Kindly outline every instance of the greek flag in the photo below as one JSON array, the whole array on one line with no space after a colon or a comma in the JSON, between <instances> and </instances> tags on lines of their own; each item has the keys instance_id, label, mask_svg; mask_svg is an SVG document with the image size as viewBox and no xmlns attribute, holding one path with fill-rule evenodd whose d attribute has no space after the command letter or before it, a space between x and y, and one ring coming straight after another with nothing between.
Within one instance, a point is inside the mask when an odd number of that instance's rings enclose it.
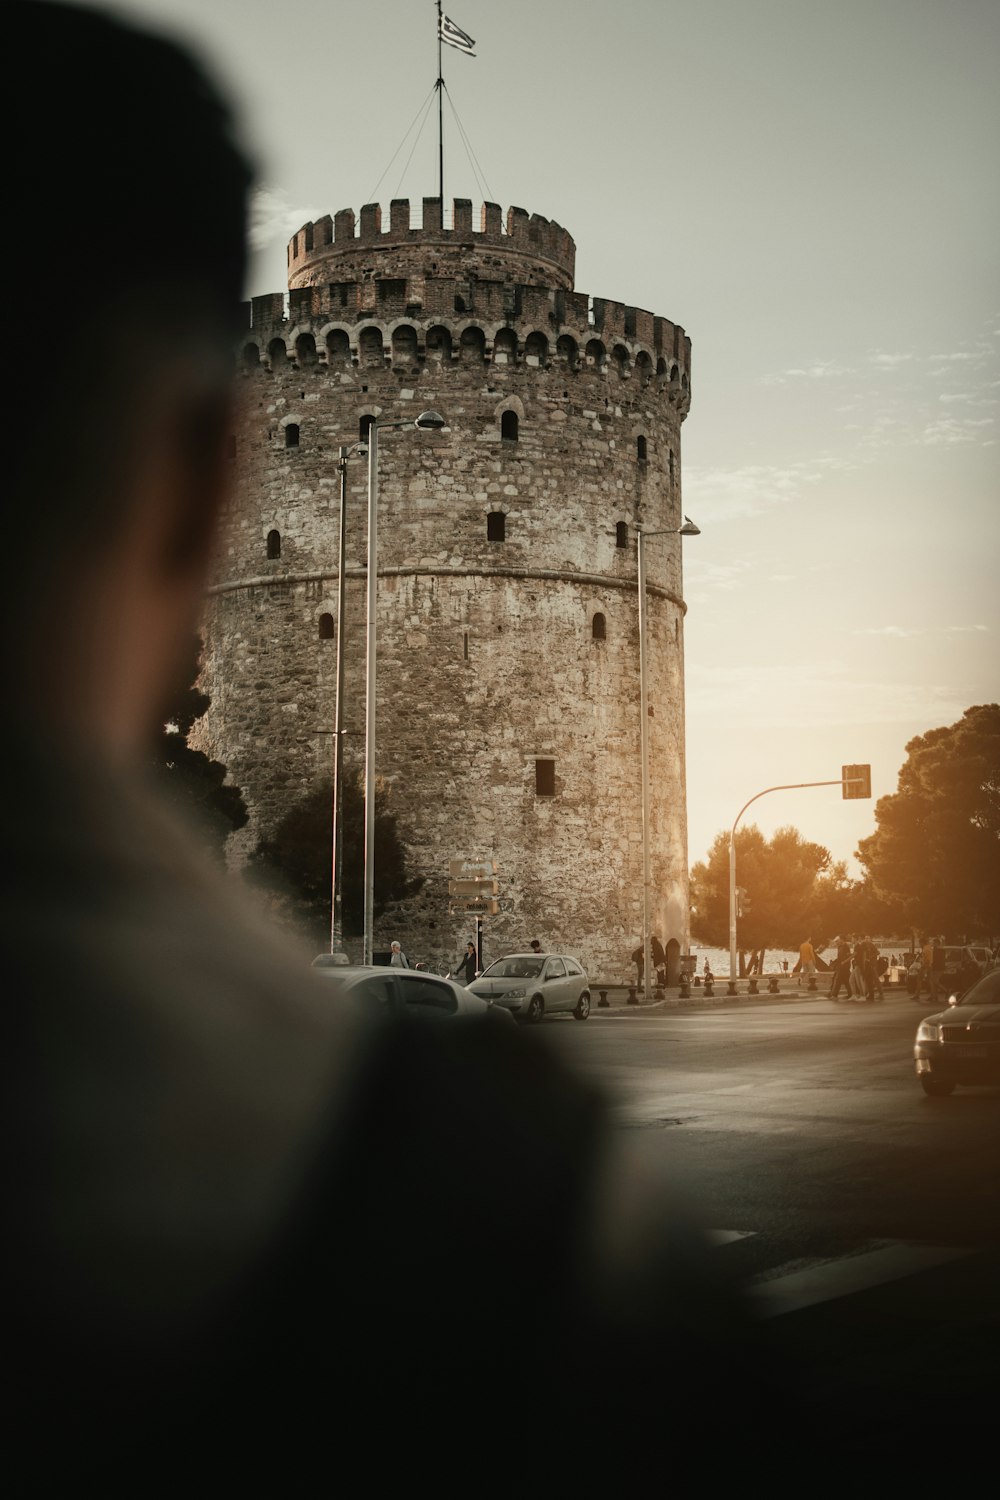
<instances>
[{"instance_id":1,"label":"greek flag","mask_svg":"<svg viewBox=\"0 0 1000 1500\"><path fill-rule=\"evenodd\" d=\"M445 43L472 56L476 55L473 50L475 43L473 39L453 22L448 16L443 16L439 23L439 37Z\"/></svg>"}]
</instances>

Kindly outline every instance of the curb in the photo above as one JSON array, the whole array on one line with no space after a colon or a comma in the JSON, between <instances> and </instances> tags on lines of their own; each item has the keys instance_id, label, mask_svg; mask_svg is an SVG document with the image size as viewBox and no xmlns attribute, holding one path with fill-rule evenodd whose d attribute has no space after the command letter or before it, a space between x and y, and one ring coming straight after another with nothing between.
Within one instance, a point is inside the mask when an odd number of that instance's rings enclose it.
<instances>
[{"instance_id":1,"label":"curb","mask_svg":"<svg viewBox=\"0 0 1000 1500\"><path fill-rule=\"evenodd\" d=\"M628 986L592 984L591 989L591 1014L636 1016L680 1010L700 1010L730 1006L740 1007L793 1003L830 998L824 990L806 991L798 989L775 993L764 992L752 995L742 991L735 996L716 994L710 997L692 995L685 999L669 994L648 1004L638 1001L632 1005L620 995L627 992ZM903 986L883 992L883 1000L897 998L912 999ZM602 989L608 993L608 1004L602 1007L599 999Z\"/></svg>"}]
</instances>

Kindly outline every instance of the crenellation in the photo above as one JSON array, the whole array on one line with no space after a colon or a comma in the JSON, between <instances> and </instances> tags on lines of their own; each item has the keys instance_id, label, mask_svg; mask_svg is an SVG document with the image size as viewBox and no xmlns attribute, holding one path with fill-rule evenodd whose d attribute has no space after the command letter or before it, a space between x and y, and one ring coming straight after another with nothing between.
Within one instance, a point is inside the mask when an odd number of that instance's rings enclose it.
<instances>
[{"instance_id":1,"label":"crenellation","mask_svg":"<svg viewBox=\"0 0 1000 1500\"><path fill-rule=\"evenodd\" d=\"M369 242L375 240L381 233L381 206L377 204L368 204L361 207L360 222L360 238L362 242Z\"/></svg>"}]
</instances>

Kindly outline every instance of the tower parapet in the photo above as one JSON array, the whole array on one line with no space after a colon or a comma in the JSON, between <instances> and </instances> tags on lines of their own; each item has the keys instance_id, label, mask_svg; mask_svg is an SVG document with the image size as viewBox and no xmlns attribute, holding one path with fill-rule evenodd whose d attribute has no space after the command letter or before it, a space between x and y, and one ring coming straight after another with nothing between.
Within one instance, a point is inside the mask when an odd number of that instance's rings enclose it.
<instances>
[{"instance_id":1,"label":"tower parapet","mask_svg":"<svg viewBox=\"0 0 1000 1500\"><path fill-rule=\"evenodd\" d=\"M500 204L483 203L474 229L472 200L453 199L452 228L444 227L441 198L423 198L421 226L413 227L410 199L392 199L386 224L380 204L362 206L359 225L351 208L306 224L288 241L288 270L290 290L340 280L404 277L418 271L433 270L436 274L547 285L572 290L575 270L575 241L558 223L511 206L504 217Z\"/></svg>"}]
</instances>

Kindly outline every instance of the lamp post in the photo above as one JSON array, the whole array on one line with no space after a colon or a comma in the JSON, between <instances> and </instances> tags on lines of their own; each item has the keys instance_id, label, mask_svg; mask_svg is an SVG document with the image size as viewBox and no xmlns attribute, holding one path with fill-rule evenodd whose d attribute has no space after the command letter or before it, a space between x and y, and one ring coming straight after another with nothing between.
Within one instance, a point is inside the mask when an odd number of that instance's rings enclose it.
<instances>
[{"instance_id":1,"label":"lamp post","mask_svg":"<svg viewBox=\"0 0 1000 1500\"><path fill-rule=\"evenodd\" d=\"M415 427L422 430L439 431L445 427L445 419L436 411L426 410L416 418L385 422L373 416L368 427L367 609L366 644L365 791L364 924L364 965L373 963L374 887L375 775L376 729L376 648L378 449L379 432L386 429Z\"/></svg>"},{"instance_id":2,"label":"lamp post","mask_svg":"<svg viewBox=\"0 0 1000 1500\"><path fill-rule=\"evenodd\" d=\"M650 999L650 795L649 772L647 655L646 582L644 540L665 535L694 536L700 535L700 529L685 516L682 527L651 531L637 527L638 602L640 691L640 732L642 817L642 864L643 998L648 1003Z\"/></svg>"},{"instance_id":3,"label":"lamp post","mask_svg":"<svg viewBox=\"0 0 1000 1500\"><path fill-rule=\"evenodd\" d=\"M332 828L331 917L330 953L345 965L349 959L343 949L342 909L343 855L342 811L343 807L343 777L342 770L344 687L344 630L346 595L346 482L348 458L353 454L359 455L363 445L357 442L349 446L340 446L338 455L339 491L338 590L336 624L336 642L334 744Z\"/></svg>"}]
</instances>

